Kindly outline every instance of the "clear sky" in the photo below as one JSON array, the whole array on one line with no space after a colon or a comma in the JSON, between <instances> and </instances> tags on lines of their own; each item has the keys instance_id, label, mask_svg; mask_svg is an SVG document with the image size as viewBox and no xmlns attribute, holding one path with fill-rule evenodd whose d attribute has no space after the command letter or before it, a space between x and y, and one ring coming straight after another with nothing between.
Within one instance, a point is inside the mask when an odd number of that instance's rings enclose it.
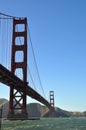
<instances>
[{"instance_id":1,"label":"clear sky","mask_svg":"<svg viewBox=\"0 0 86 130\"><path fill-rule=\"evenodd\" d=\"M15 16L19 16L21 17L23 16L28 18L29 27L31 35L31 37L37 62L40 75L44 90L45 90L46 97L49 98L49 92L50 90L54 90L55 96L55 104L56 106L66 110L79 111L86 111L86 100L85 102L86 96L86 0L16 0L12 1L8 0L0 0L0 12L8 14ZM1 87L2 91L0 95L0 99L2 97L8 97L7 87Z\"/></svg>"}]
</instances>

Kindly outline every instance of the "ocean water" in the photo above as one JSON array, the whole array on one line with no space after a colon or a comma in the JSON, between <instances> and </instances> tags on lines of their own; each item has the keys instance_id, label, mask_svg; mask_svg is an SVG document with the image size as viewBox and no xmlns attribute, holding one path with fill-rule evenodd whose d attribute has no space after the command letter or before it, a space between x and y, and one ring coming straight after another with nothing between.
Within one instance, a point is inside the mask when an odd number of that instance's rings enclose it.
<instances>
[{"instance_id":1,"label":"ocean water","mask_svg":"<svg viewBox=\"0 0 86 130\"><path fill-rule=\"evenodd\" d=\"M86 130L86 118L42 118L39 120L21 120L23 121L19 120L11 121L6 120L2 120L1 130Z\"/></svg>"}]
</instances>

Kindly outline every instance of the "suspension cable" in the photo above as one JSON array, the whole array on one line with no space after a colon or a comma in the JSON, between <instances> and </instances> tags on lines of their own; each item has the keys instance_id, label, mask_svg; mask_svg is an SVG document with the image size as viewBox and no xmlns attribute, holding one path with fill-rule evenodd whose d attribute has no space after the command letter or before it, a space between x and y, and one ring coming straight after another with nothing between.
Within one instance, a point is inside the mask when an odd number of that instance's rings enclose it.
<instances>
[{"instance_id":1,"label":"suspension cable","mask_svg":"<svg viewBox=\"0 0 86 130\"><path fill-rule=\"evenodd\" d=\"M30 38L31 48L32 48L32 53L33 53L34 62L35 62L36 70L37 70L38 78L39 79L39 82L42 89L44 96L46 97L44 92L43 85L42 85L42 82L41 82L40 75L39 75L38 67L36 62L35 53L34 53L34 49L33 49L32 40L31 40L30 31L29 31L29 27L27 23L27 30L29 35L29 38ZM11 16L12 15L4 14L4 13L0 13L0 19L4 20L3 19L13 19L13 18L16 18L16 19L22 19L26 17L15 17L15 16ZM31 73L30 73L31 79L33 83L34 84L33 79L32 79ZM21 44L21 40L19 39L20 40L20 44ZM4 16L2 17L2 16ZM3 49L3 47L2 48ZM29 71L30 72L30 71ZM35 86L35 85L34 85ZM36 88L35 89L36 89Z\"/></svg>"},{"instance_id":2,"label":"suspension cable","mask_svg":"<svg viewBox=\"0 0 86 130\"><path fill-rule=\"evenodd\" d=\"M2 47L1 54L3 55L4 49L3 50L4 46L4 34L3 36L4 32L3 29L4 25L3 24L3 20L2 22ZM2 60L1 60L3 65L4 62L3 63L4 60L3 56L2 55Z\"/></svg>"},{"instance_id":3,"label":"suspension cable","mask_svg":"<svg viewBox=\"0 0 86 130\"><path fill-rule=\"evenodd\" d=\"M36 61L35 55L33 47L31 38L30 33L29 27L27 22L27 27L30 40L32 51L35 64L38 76L39 82L43 92L44 96L45 97L46 97L45 94L42 83L40 77L37 64Z\"/></svg>"},{"instance_id":4,"label":"suspension cable","mask_svg":"<svg viewBox=\"0 0 86 130\"><path fill-rule=\"evenodd\" d=\"M6 14L2 13L0 13L0 15L7 17L8 20L9 18L12 19L14 18L21 19L25 17L17 17ZM2 19L6 19L7 18L1 17Z\"/></svg>"}]
</instances>

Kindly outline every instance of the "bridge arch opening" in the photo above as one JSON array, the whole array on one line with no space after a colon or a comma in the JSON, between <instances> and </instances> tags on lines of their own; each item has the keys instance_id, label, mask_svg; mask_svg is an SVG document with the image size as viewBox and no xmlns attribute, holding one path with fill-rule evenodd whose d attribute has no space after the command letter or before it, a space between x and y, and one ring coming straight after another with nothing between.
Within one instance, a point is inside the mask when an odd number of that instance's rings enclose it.
<instances>
[{"instance_id":1,"label":"bridge arch opening","mask_svg":"<svg viewBox=\"0 0 86 130\"><path fill-rule=\"evenodd\" d=\"M24 52L22 51L16 51L15 56L15 62L23 62L24 56Z\"/></svg>"},{"instance_id":2,"label":"bridge arch opening","mask_svg":"<svg viewBox=\"0 0 86 130\"><path fill-rule=\"evenodd\" d=\"M24 32L25 28L25 25L24 24L20 25L22 24L16 24L15 27L15 32L21 31L19 32Z\"/></svg>"},{"instance_id":3,"label":"bridge arch opening","mask_svg":"<svg viewBox=\"0 0 86 130\"><path fill-rule=\"evenodd\" d=\"M24 37L22 36L17 36L15 39L15 45L24 45Z\"/></svg>"}]
</instances>

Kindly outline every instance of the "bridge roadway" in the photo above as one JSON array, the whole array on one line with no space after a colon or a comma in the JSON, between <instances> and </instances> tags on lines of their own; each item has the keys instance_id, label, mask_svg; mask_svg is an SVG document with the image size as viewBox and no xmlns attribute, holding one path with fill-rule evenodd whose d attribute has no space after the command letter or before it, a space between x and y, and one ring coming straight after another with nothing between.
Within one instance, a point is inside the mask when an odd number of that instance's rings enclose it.
<instances>
[{"instance_id":1,"label":"bridge roadway","mask_svg":"<svg viewBox=\"0 0 86 130\"><path fill-rule=\"evenodd\" d=\"M34 90L28 85L25 83L20 79L16 76L10 72L10 71L0 64L0 82L10 87L12 87L17 90L21 92L26 92L26 96L27 95L33 98L47 106L49 109L53 109L52 108L49 102L38 93Z\"/></svg>"}]
</instances>

